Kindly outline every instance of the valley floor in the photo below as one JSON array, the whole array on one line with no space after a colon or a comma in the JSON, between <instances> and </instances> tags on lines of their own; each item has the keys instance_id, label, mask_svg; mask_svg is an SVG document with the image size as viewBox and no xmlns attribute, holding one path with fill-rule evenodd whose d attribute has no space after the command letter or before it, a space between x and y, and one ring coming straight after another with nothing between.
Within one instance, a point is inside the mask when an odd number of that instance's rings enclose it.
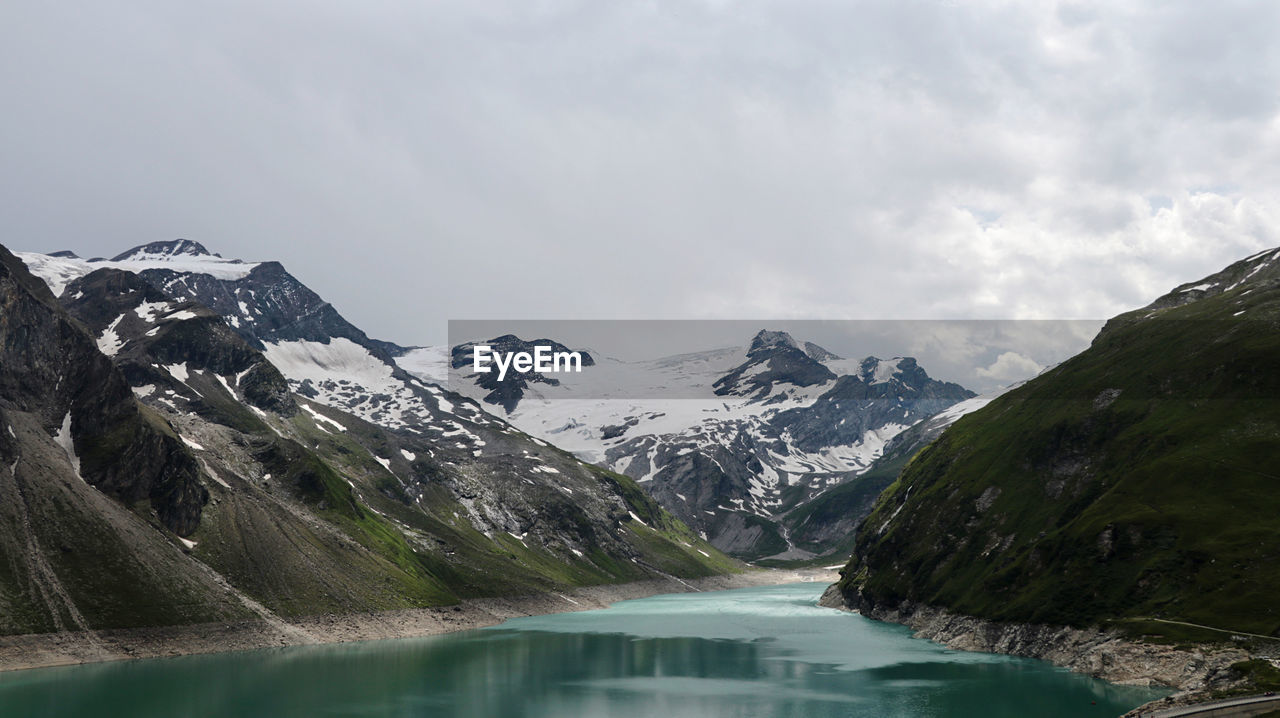
<instances>
[{"instance_id":1,"label":"valley floor","mask_svg":"<svg viewBox=\"0 0 1280 718\"><path fill-rule=\"evenodd\" d=\"M830 583L839 578L835 572L823 569L800 570L752 570L745 573L687 580L672 578L615 585L588 586L563 593L548 593L529 596L469 599L455 606L374 613L317 616L287 623L259 621L151 628L0 636L0 670L16 670L96 662L248 650L289 645L316 644L429 636L496 625L510 618L603 608L615 602L666 593L710 591L808 581Z\"/></svg>"}]
</instances>

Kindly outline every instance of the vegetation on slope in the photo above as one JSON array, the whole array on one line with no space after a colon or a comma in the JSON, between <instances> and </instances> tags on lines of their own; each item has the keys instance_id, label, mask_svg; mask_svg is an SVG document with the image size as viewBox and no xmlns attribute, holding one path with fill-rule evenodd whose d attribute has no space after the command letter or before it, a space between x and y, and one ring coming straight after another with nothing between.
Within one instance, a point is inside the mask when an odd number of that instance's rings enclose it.
<instances>
[{"instance_id":1,"label":"vegetation on slope","mask_svg":"<svg viewBox=\"0 0 1280 718\"><path fill-rule=\"evenodd\" d=\"M839 587L851 604L892 607L908 602L938 605L962 613L998 620L1091 626L1113 618L1158 618L1265 635L1280 635L1280 538L1275 529L1280 510L1280 404L1280 292L1274 270L1242 262L1217 275L1219 291L1175 292L1149 308L1113 319L1085 352L957 422L941 438L915 456L864 523ZM1230 289L1250 269L1262 274Z\"/></svg>"}]
</instances>

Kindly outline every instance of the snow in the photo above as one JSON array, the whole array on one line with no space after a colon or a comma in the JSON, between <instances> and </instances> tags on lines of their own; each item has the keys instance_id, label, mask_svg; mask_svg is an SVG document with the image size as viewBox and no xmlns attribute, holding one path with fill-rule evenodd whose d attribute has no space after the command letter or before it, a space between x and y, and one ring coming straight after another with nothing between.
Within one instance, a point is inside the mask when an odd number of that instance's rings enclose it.
<instances>
[{"instance_id":1,"label":"snow","mask_svg":"<svg viewBox=\"0 0 1280 718\"><path fill-rule=\"evenodd\" d=\"M899 364L902 359L901 357L895 357L887 360L879 360L876 364L873 375L869 383L873 385L889 382L898 371Z\"/></svg>"},{"instance_id":2,"label":"snow","mask_svg":"<svg viewBox=\"0 0 1280 718\"><path fill-rule=\"evenodd\" d=\"M402 449L401 448L400 452L404 458L408 461L412 462L416 459L416 455L412 452Z\"/></svg>"},{"instance_id":3,"label":"snow","mask_svg":"<svg viewBox=\"0 0 1280 718\"><path fill-rule=\"evenodd\" d=\"M223 376L215 374L215 378L223 385L226 390L232 397L236 397L236 393L231 387L227 381Z\"/></svg>"},{"instance_id":4,"label":"snow","mask_svg":"<svg viewBox=\"0 0 1280 718\"><path fill-rule=\"evenodd\" d=\"M433 346L416 348L395 359L396 364L403 369L425 381L437 384L446 384L449 378L448 373L448 348L444 346Z\"/></svg>"},{"instance_id":5,"label":"snow","mask_svg":"<svg viewBox=\"0 0 1280 718\"><path fill-rule=\"evenodd\" d=\"M116 328L125 315L121 314L109 325L97 339L97 345L100 351L108 356L114 357L125 342L121 340L116 331Z\"/></svg>"},{"instance_id":6,"label":"snow","mask_svg":"<svg viewBox=\"0 0 1280 718\"><path fill-rule=\"evenodd\" d=\"M169 302L148 302L144 301L138 306L134 310L137 316L145 322L152 323L156 321L159 315L169 310Z\"/></svg>"},{"instance_id":7,"label":"snow","mask_svg":"<svg viewBox=\"0 0 1280 718\"><path fill-rule=\"evenodd\" d=\"M375 454L371 454L376 461L386 469L390 471L391 466L390 464L390 460L380 457Z\"/></svg>"},{"instance_id":8,"label":"snow","mask_svg":"<svg viewBox=\"0 0 1280 718\"><path fill-rule=\"evenodd\" d=\"M1203 291L1211 289L1216 286L1210 283L1209 283L1201 284L1179 290L1180 292Z\"/></svg>"},{"instance_id":9,"label":"snow","mask_svg":"<svg viewBox=\"0 0 1280 718\"><path fill-rule=\"evenodd\" d=\"M302 408L309 413L318 424L322 423L330 425L340 431L344 432L347 430L345 426L337 421L326 416L320 413L310 406L302 403Z\"/></svg>"},{"instance_id":10,"label":"snow","mask_svg":"<svg viewBox=\"0 0 1280 718\"><path fill-rule=\"evenodd\" d=\"M347 411L372 422L393 429L404 428L411 423L430 424L433 415L421 396L407 383L393 376L394 368L371 354L363 347L345 338L333 338L327 343L307 341L289 341L265 344L264 355L295 386L309 380L319 393L314 400L320 403ZM379 402L361 401L371 395L386 395L387 400Z\"/></svg>"},{"instance_id":11,"label":"snow","mask_svg":"<svg viewBox=\"0 0 1280 718\"><path fill-rule=\"evenodd\" d=\"M200 451L205 451L204 447L196 442L184 436L180 436L182 442L191 448Z\"/></svg>"},{"instance_id":12,"label":"snow","mask_svg":"<svg viewBox=\"0 0 1280 718\"><path fill-rule=\"evenodd\" d=\"M166 319L183 320L192 319L197 316L195 313L189 310L181 310L167 316Z\"/></svg>"},{"instance_id":13,"label":"snow","mask_svg":"<svg viewBox=\"0 0 1280 718\"><path fill-rule=\"evenodd\" d=\"M10 424L7 428L8 432L11 437L16 438L16 435L12 426Z\"/></svg>"},{"instance_id":14,"label":"snow","mask_svg":"<svg viewBox=\"0 0 1280 718\"><path fill-rule=\"evenodd\" d=\"M192 550L197 546L197 542L186 539L181 537L176 537L188 550Z\"/></svg>"},{"instance_id":15,"label":"snow","mask_svg":"<svg viewBox=\"0 0 1280 718\"><path fill-rule=\"evenodd\" d=\"M77 478L84 480L81 474L81 467L80 460L74 449L74 444L71 432L72 415L69 411L65 415L58 433L54 437L56 442L64 451L72 467Z\"/></svg>"},{"instance_id":16,"label":"snow","mask_svg":"<svg viewBox=\"0 0 1280 718\"><path fill-rule=\"evenodd\" d=\"M186 362L181 364L167 365L163 367L175 378L181 382L185 382L189 379L189 374Z\"/></svg>"},{"instance_id":17,"label":"snow","mask_svg":"<svg viewBox=\"0 0 1280 718\"><path fill-rule=\"evenodd\" d=\"M100 260L94 261L65 257L53 257L39 253L21 252L15 254L24 262L32 273L44 280L54 294L60 297L68 283L100 268L113 268L136 273L151 269L162 269L208 275L220 280L233 280L245 278L258 264L225 259L208 255L176 255L138 254L121 261Z\"/></svg>"}]
</instances>

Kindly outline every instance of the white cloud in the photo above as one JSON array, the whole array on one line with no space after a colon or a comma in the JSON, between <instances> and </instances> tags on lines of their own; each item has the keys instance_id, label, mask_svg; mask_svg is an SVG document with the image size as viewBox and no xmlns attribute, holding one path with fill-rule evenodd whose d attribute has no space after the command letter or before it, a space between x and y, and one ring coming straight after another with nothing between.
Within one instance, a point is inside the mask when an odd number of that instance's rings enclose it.
<instances>
[{"instance_id":1,"label":"white cloud","mask_svg":"<svg viewBox=\"0 0 1280 718\"><path fill-rule=\"evenodd\" d=\"M1027 379L1036 375L1044 368L1033 360L1014 351L1007 351L1000 354L990 366L976 369L976 374L989 379L1005 382L1010 382Z\"/></svg>"},{"instance_id":2,"label":"white cloud","mask_svg":"<svg viewBox=\"0 0 1280 718\"><path fill-rule=\"evenodd\" d=\"M126 8L96 5L70 13L53 3L0 6L0 86L9 102L0 124L0 210L8 246L109 255L141 242L187 235L229 256L281 261L370 333L406 343L440 341L448 317L1096 317L1118 314L1264 247L1280 244L1280 95L1280 57L1270 29L1280 25L1280 5L1187 2L791 2L511 2L478 3L264 4L135 3Z\"/></svg>"}]
</instances>

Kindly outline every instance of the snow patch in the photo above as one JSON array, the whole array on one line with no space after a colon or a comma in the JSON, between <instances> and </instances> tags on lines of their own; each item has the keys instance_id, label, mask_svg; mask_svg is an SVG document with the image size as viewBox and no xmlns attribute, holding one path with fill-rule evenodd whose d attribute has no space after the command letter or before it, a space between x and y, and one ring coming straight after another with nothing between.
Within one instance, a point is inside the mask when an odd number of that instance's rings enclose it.
<instances>
[{"instance_id":1,"label":"snow patch","mask_svg":"<svg viewBox=\"0 0 1280 718\"><path fill-rule=\"evenodd\" d=\"M158 316L169 309L169 302L148 302L144 301L134 309L135 314L141 319L148 323L152 323L156 321Z\"/></svg>"},{"instance_id":2,"label":"snow patch","mask_svg":"<svg viewBox=\"0 0 1280 718\"><path fill-rule=\"evenodd\" d=\"M55 440L64 451L72 467L77 478L84 481L81 475L81 465L80 460L74 449L74 444L71 432L72 415L68 411L63 420L60 428L58 432L55 436Z\"/></svg>"},{"instance_id":3,"label":"snow patch","mask_svg":"<svg viewBox=\"0 0 1280 718\"><path fill-rule=\"evenodd\" d=\"M302 408L310 414L316 422L328 424L340 431L347 431L346 427L340 423L320 413L308 405L303 404Z\"/></svg>"},{"instance_id":4,"label":"snow patch","mask_svg":"<svg viewBox=\"0 0 1280 718\"><path fill-rule=\"evenodd\" d=\"M109 325L97 339L97 345L100 351L108 356L114 357L125 343L116 332L116 328L125 315L121 314Z\"/></svg>"}]
</instances>

